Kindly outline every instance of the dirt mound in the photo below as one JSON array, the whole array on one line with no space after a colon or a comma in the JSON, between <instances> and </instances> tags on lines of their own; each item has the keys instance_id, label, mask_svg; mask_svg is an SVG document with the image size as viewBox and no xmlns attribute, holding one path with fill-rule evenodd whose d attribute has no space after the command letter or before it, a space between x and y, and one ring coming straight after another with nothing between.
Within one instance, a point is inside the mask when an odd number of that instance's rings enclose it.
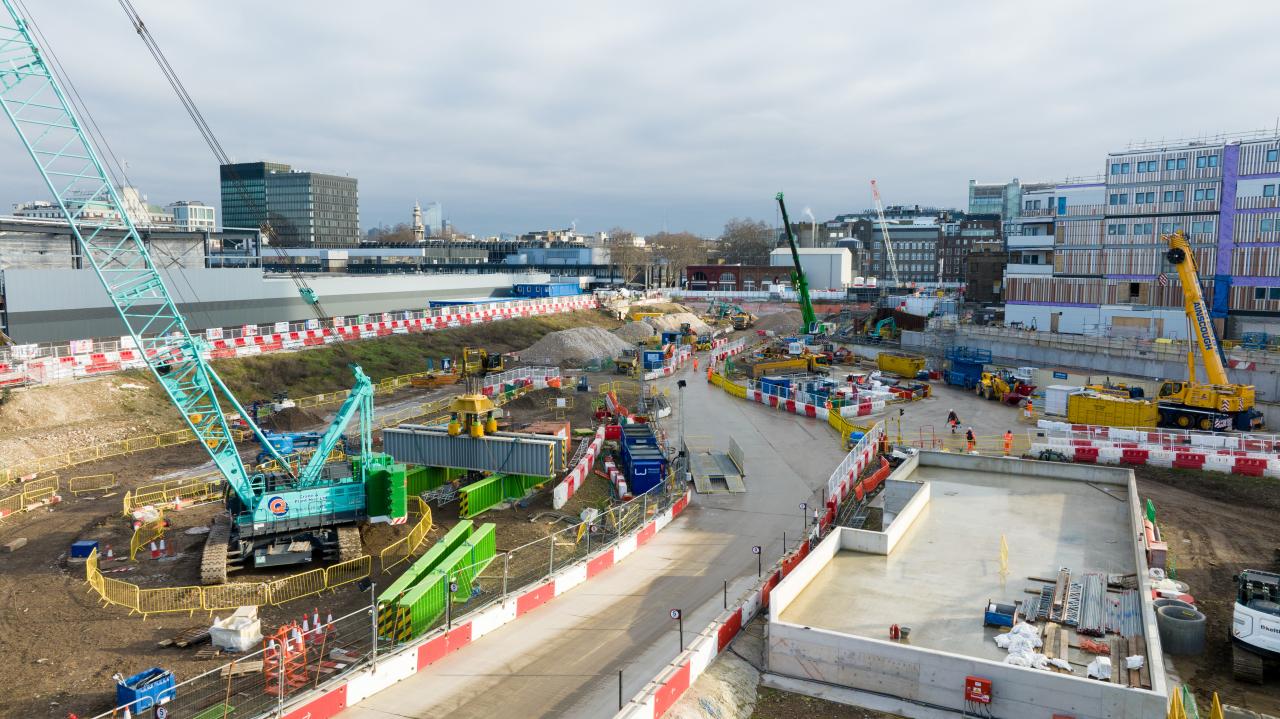
<instances>
[{"instance_id":1,"label":"dirt mound","mask_svg":"<svg viewBox=\"0 0 1280 719\"><path fill-rule=\"evenodd\" d=\"M593 360L606 360L618 356L623 350L631 348L632 344L627 342L608 331L595 327L579 327L550 333L519 354L524 362L568 366L580 366Z\"/></svg>"},{"instance_id":2,"label":"dirt mound","mask_svg":"<svg viewBox=\"0 0 1280 719\"><path fill-rule=\"evenodd\" d=\"M303 431L325 426L327 422L325 417L309 410L296 407L291 407L275 413L261 423L263 428L281 432L290 432Z\"/></svg>"},{"instance_id":3,"label":"dirt mound","mask_svg":"<svg viewBox=\"0 0 1280 719\"><path fill-rule=\"evenodd\" d=\"M802 319L801 313L797 310L786 310L786 311L774 313L760 317L754 324L754 329L774 331L780 333L794 333L799 332Z\"/></svg>"},{"instance_id":4,"label":"dirt mound","mask_svg":"<svg viewBox=\"0 0 1280 719\"><path fill-rule=\"evenodd\" d=\"M673 331L680 330L683 324L688 323L694 333L700 334L712 331L711 327L695 314L688 312L678 312L660 317L647 319L647 321L659 330Z\"/></svg>"},{"instance_id":5,"label":"dirt mound","mask_svg":"<svg viewBox=\"0 0 1280 719\"><path fill-rule=\"evenodd\" d=\"M614 331L614 334L626 341L632 343L644 340L655 335L656 331L652 325L641 321L632 321Z\"/></svg>"}]
</instances>

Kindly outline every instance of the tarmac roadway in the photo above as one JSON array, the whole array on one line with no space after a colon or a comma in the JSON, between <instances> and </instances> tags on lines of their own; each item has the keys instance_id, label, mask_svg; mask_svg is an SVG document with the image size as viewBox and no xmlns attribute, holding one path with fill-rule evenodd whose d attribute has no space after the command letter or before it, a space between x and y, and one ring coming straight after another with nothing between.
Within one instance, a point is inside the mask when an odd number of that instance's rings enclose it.
<instances>
[{"instance_id":1,"label":"tarmac roadway","mask_svg":"<svg viewBox=\"0 0 1280 719\"><path fill-rule=\"evenodd\" d=\"M689 380L683 396L690 440L724 450L731 436L745 451L747 493L696 495L689 509L642 548L606 572L441 660L427 669L341 713L342 719L543 717L609 717L618 709L620 669L622 696L629 700L676 655L680 638L669 610L683 609L686 644L721 611L726 580L730 602L756 582L758 566L751 546L762 545L764 566L768 568L782 553L784 534L789 547L803 531L806 521L799 503L820 504L824 484L843 455L834 432L828 425L736 399L707 383L704 376L687 370L676 376ZM665 379L677 412L667 421L668 436L678 436L680 398L673 378Z\"/></svg>"}]
</instances>

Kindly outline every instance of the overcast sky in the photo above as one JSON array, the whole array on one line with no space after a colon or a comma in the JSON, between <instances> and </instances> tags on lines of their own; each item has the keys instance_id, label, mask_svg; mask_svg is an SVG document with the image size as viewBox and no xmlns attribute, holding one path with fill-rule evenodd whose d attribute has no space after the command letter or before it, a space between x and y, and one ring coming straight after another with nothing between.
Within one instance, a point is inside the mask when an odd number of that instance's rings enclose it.
<instances>
[{"instance_id":1,"label":"overcast sky","mask_svg":"<svg viewBox=\"0 0 1280 719\"><path fill-rule=\"evenodd\" d=\"M589 231L621 225L646 234L666 228L715 235L729 216L775 219L774 193L785 189L793 218L810 206L819 219L870 206L869 179L878 177L886 202L964 206L967 180L1053 179L1101 172L1105 154L1135 141L1275 127L1280 110L1280 63L1274 37L1280 2L1235 3L1223 14L1202 3L714 2L367 2L133 0L229 153L239 161L266 159L359 178L361 226L408 221L412 202L440 201L459 230L483 234L570 226ZM114 0L24 0L137 185L157 204L192 198L218 205L217 165ZM6 126L0 134L0 204L46 197L34 170Z\"/></svg>"}]
</instances>

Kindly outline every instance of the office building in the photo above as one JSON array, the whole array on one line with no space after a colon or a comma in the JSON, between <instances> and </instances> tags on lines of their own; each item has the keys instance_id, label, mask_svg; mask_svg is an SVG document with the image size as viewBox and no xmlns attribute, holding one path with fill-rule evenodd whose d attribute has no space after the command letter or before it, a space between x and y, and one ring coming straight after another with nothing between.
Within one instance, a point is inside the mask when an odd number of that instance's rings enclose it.
<instances>
[{"instance_id":1,"label":"office building","mask_svg":"<svg viewBox=\"0 0 1280 719\"><path fill-rule=\"evenodd\" d=\"M198 201L180 201L170 204L167 208L172 216L175 228L187 231L212 232L216 229L215 208Z\"/></svg>"},{"instance_id":2,"label":"office building","mask_svg":"<svg viewBox=\"0 0 1280 719\"><path fill-rule=\"evenodd\" d=\"M1006 320L1051 331L1116 336L1184 338L1188 335L1178 275L1165 257L1164 235L1181 229L1188 236L1214 320L1229 337L1274 326L1280 312L1280 161L1280 137L1265 136L1168 146L1144 146L1107 155L1100 178L1057 184L1050 193L1024 193L1018 234L1007 238L1012 259L1006 281Z\"/></svg>"},{"instance_id":3,"label":"office building","mask_svg":"<svg viewBox=\"0 0 1280 719\"><path fill-rule=\"evenodd\" d=\"M356 244L360 238L357 182L355 178L294 170L287 164L261 162L221 165L220 172L223 224L227 227L257 228L269 220L275 234L275 242L281 246L316 246L343 247Z\"/></svg>"},{"instance_id":4,"label":"office building","mask_svg":"<svg viewBox=\"0 0 1280 719\"><path fill-rule=\"evenodd\" d=\"M442 237L445 225L442 205L438 202L430 202L427 205L423 214L423 222L428 237Z\"/></svg>"}]
</instances>

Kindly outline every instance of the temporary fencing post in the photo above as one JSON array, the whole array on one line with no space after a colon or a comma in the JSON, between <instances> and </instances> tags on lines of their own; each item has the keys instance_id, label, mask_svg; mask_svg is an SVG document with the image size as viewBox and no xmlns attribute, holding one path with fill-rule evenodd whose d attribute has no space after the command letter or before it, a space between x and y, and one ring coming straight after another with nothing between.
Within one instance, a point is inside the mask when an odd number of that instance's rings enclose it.
<instances>
[{"instance_id":1,"label":"temporary fencing post","mask_svg":"<svg viewBox=\"0 0 1280 719\"><path fill-rule=\"evenodd\" d=\"M555 537L555 533L548 536L550 544L549 557L549 569L548 578L554 573L554 557Z\"/></svg>"},{"instance_id":2,"label":"temporary fencing post","mask_svg":"<svg viewBox=\"0 0 1280 719\"><path fill-rule=\"evenodd\" d=\"M511 552L504 553L502 590L502 596L505 600L507 593L509 570L509 563Z\"/></svg>"},{"instance_id":3,"label":"temporary fencing post","mask_svg":"<svg viewBox=\"0 0 1280 719\"><path fill-rule=\"evenodd\" d=\"M378 606L376 596L376 582L370 582L370 593L371 603L370 607L371 625L371 661L372 673L376 674L377 664L378 634Z\"/></svg>"}]
</instances>

